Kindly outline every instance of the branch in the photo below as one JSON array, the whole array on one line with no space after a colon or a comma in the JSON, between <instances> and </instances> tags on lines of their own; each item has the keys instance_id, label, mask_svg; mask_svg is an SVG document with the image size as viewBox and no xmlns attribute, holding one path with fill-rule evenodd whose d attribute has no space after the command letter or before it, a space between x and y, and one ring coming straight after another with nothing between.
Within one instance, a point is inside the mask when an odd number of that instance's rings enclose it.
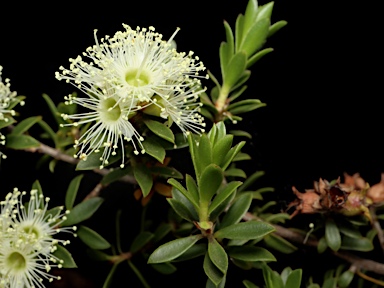
<instances>
[{"instance_id":1,"label":"branch","mask_svg":"<svg viewBox=\"0 0 384 288\"><path fill-rule=\"evenodd\" d=\"M57 149L51 147L40 142L40 146L38 147L24 149L24 151L30 152L34 153L37 152L48 155L54 158L55 159L65 162L76 165L80 160L77 159L60 151ZM122 177L118 180L120 181L133 184L137 184L137 182L135 178L129 175L126 175ZM110 170L105 168L103 169L95 169L93 170L94 172L104 176L104 175L109 174Z\"/></svg>"},{"instance_id":2,"label":"branch","mask_svg":"<svg viewBox=\"0 0 384 288\"><path fill-rule=\"evenodd\" d=\"M336 251L338 252L333 251L333 254L338 257L345 260L360 269L374 272L380 275L384 275L384 264L367 259L361 258L350 253L343 251ZM280 225L272 224L276 230L275 233L280 236L286 239L296 243L304 245L304 241L305 237L303 235L281 226ZM247 221L252 220L261 220L249 212L247 212L243 218L243 219ZM317 247L318 241L312 238L310 238L306 241L305 245L313 247Z\"/></svg>"}]
</instances>

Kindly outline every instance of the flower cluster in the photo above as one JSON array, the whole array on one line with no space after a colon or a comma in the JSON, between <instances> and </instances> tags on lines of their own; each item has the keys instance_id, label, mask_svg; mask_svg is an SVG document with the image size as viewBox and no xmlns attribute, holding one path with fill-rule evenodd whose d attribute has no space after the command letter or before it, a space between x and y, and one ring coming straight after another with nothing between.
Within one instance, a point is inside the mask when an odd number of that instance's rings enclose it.
<instances>
[{"instance_id":1,"label":"flower cluster","mask_svg":"<svg viewBox=\"0 0 384 288\"><path fill-rule=\"evenodd\" d=\"M54 255L58 245L65 245L70 242L67 240L59 240L52 237L60 231L71 232L77 228L71 227L59 228L59 226L66 218L67 211L63 212L63 208L47 211L49 198L44 196L36 190L31 190L29 200L24 206L23 197L28 193L22 192L15 188L12 192L8 193L4 201L0 201L0 287L45 287L43 284L44 279L51 281L60 277L49 274L52 267L62 267L63 261Z\"/></svg>"},{"instance_id":2,"label":"flower cluster","mask_svg":"<svg viewBox=\"0 0 384 288\"><path fill-rule=\"evenodd\" d=\"M1 75L3 67L1 65L0 67L0 122L5 122L5 123L9 121L8 117L5 116L9 115L13 116L15 115L15 111L10 108L11 105L14 99L17 94L15 91L13 93L10 89L11 84L10 83L10 79L6 78L3 83ZM5 145L5 137L0 131L0 145ZM3 158L6 158L5 154L4 154L0 152L0 156Z\"/></svg>"},{"instance_id":3,"label":"flower cluster","mask_svg":"<svg viewBox=\"0 0 384 288\"><path fill-rule=\"evenodd\" d=\"M188 53L177 52L173 39L179 29L175 31L168 41L163 40L161 34L157 33L153 27L132 29L130 26L123 24L125 31L119 31L112 37L107 36L98 40L95 32L95 45L87 48L83 55L71 60L69 69L60 66L60 72L56 72L56 78L73 84L87 95L80 97L66 96L66 104L77 104L92 111L73 115L63 114L63 119L73 121L65 125L72 125L93 124L78 140L74 145L81 148L75 156L85 160L90 153L103 151L100 159L102 163L101 168L108 163L108 158L116 153L119 144L123 152L124 141L131 141L135 154L146 153L141 142L145 140L132 124L139 119L138 114L144 113L165 119L168 126L175 122L185 134L188 130L198 134L204 132L205 125L202 117L199 113L201 104L195 102L204 90L201 86L200 78L209 78L198 74L206 69L198 57L194 57L192 50ZM122 166L124 166L124 152L123 155ZM84 56L88 61L83 60Z\"/></svg>"}]
</instances>

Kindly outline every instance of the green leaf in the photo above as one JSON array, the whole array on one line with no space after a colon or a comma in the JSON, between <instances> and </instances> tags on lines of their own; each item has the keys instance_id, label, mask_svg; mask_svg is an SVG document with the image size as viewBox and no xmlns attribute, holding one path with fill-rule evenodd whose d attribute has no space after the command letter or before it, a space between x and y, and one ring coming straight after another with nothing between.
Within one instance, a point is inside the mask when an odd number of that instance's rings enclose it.
<instances>
[{"instance_id":1,"label":"green leaf","mask_svg":"<svg viewBox=\"0 0 384 288\"><path fill-rule=\"evenodd\" d=\"M268 37L271 37L273 35L282 28L287 25L287 21L282 20L280 21L279 21L270 26L269 29Z\"/></svg>"},{"instance_id":2,"label":"green leaf","mask_svg":"<svg viewBox=\"0 0 384 288\"><path fill-rule=\"evenodd\" d=\"M218 140L215 144L212 150L212 157L213 163L218 165L219 167L223 163L225 155L228 153L232 145L233 139L233 135L225 135L222 139Z\"/></svg>"},{"instance_id":3,"label":"green leaf","mask_svg":"<svg viewBox=\"0 0 384 288\"><path fill-rule=\"evenodd\" d=\"M154 137L148 137L142 144L146 153L153 157L161 163L163 163L166 154L165 150L159 142L154 139Z\"/></svg>"},{"instance_id":4,"label":"green leaf","mask_svg":"<svg viewBox=\"0 0 384 288\"><path fill-rule=\"evenodd\" d=\"M323 283L322 288L337 288L337 279L333 277L328 278L324 277L325 279Z\"/></svg>"},{"instance_id":5,"label":"green leaf","mask_svg":"<svg viewBox=\"0 0 384 288\"><path fill-rule=\"evenodd\" d=\"M209 216L210 221L212 221L214 222L219 215L225 211L229 204L230 203L232 202L235 197L236 193L229 193L230 195L214 209L212 209L212 212L209 208ZM221 194L222 189L220 189L217 196ZM216 198L214 198L211 205L216 205L212 203L215 202L215 199ZM216 200L216 201L220 201L221 200ZM215 228L218 228L219 224L218 226Z\"/></svg>"},{"instance_id":6,"label":"green leaf","mask_svg":"<svg viewBox=\"0 0 384 288\"><path fill-rule=\"evenodd\" d=\"M42 94L42 96L46 102L53 116L57 123L58 124L63 123L63 121L60 115L60 114L57 109L56 106L49 96L46 94Z\"/></svg>"},{"instance_id":7,"label":"green leaf","mask_svg":"<svg viewBox=\"0 0 384 288\"><path fill-rule=\"evenodd\" d=\"M350 285L354 277L354 273L352 271L348 270L344 272L338 278L337 283L340 288L346 288L350 287Z\"/></svg>"},{"instance_id":8,"label":"green leaf","mask_svg":"<svg viewBox=\"0 0 384 288\"><path fill-rule=\"evenodd\" d=\"M252 139L252 135L249 133L245 131L241 130L233 130L229 131L229 133L235 136L241 137L245 137L249 139Z\"/></svg>"},{"instance_id":9,"label":"green leaf","mask_svg":"<svg viewBox=\"0 0 384 288\"><path fill-rule=\"evenodd\" d=\"M210 214L213 210L214 210L228 198L236 192L236 188L240 186L243 183L238 181L237 181L233 181L228 184L222 189L219 192L215 197L209 207L208 213Z\"/></svg>"},{"instance_id":10,"label":"green leaf","mask_svg":"<svg viewBox=\"0 0 384 288\"><path fill-rule=\"evenodd\" d=\"M225 287L226 279L226 275L224 275L223 279L221 281L218 285L215 285L208 277L205 288L223 288Z\"/></svg>"},{"instance_id":11,"label":"green leaf","mask_svg":"<svg viewBox=\"0 0 384 288\"><path fill-rule=\"evenodd\" d=\"M243 37L244 18L245 17L241 14L239 14L236 20L235 29L235 40L236 52L239 51L240 45L242 43Z\"/></svg>"},{"instance_id":12,"label":"green leaf","mask_svg":"<svg viewBox=\"0 0 384 288\"><path fill-rule=\"evenodd\" d=\"M232 147L225 157L224 158L223 165L222 163L221 168L222 168L224 172L231 163L235 157L240 151L243 146L244 146L246 142L244 141L240 141L236 146Z\"/></svg>"},{"instance_id":13,"label":"green leaf","mask_svg":"<svg viewBox=\"0 0 384 288\"><path fill-rule=\"evenodd\" d=\"M253 184L256 180L263 176L266 173L263 171L257 171L252 174L253 175L248 176L248 178L244 181L243 185L240 186L238 190L238 192L242 192L243 191Z\"/></svg>"},{"instance_id":14,"label":"green leaf","mask_svg":"<svg viewBox=\"0 0 384 288\"><path fill-rule=\"evenodd\" d=\"M213 237L209 239L208 246L208 253L209 257L214 265L224 274L226 274L228 267L228 258L227 254L222 246L217 242L215 238L213 238Z\"/></svg>"},{"instance_id":15,"label":"green leaf","mask_svg":"<svg viewBox=\"0 0 384 288\"><path fill-rule=\"evenodd\" d=\"M8 134L6 140L6 147L9 148L17 150L22 150L32 148L36 148L40 146L40 142L34 138L28 135L18 135Z\"/></svg>"},{"instance_id":16,"label":"green leaf","mask_svg":"<svg viewBox=\"0 0 384 288\"><path fill-rule=\"evenodd\" d=\"M263 19L270 19L271 17L272 12L274 4L274 2L273 1L261 6L260 6L258 11L257 16L255 20L257 22Z\"/></svg>"},{"instance_id":17,"label":"green leaf","mask_svg":"<svg viewBox=\"0 0 384 288\"><path fill-rule=\"evenodd\" d=\"M234 90L236 89L233 89L230 97L228 97L228 103L232 103L232 102L243 94L248 87L247 85L243 85L240 87L235 92ZM246 133L250 135L250 134L244 131L240 131L243 133ZM235 134L230 131L230 133L236 136ZM234 131L238 131L236 130L231 130ZM241 136L243 135L238 135Z\"/></svg>"},{"instance_id":18,"label":"green leaf","mask_svg":"<svg viewBox=\"0 0 384 288\"><path fill-rule=\"evenodd\" d=\"M210 139L212 146L215 146L217 142L224 138L226 135L226 127L224 122L222 120L214 125L216 128L216 132L213 141L210 137Z\"/></svg>"},{"instance_id":19,"label":"green leaf","mask_svg":"<svg viewBox=\"0 0 384 288\"><path fill-rule=\"evenodd\" d=\"M264 248L252 246L233 246L229 248L229 252L228 253L231 258L233 258L244 261L248 261L252 262L257 261L277 261L273 254Z\"/></svg>"},{"instance_id":20,"label":"green leaf","mask_svg":"<svg viewBox=\"0 0 384 288\"><path fill-rule=\"evenodd\" d=\"M33 183L31 188L34 190L37 190L38 191L38 195L43 194L44 194L40 183L39 180L35 180ZM39 207L43 209L45 207Z\"/></svg>"},{"instance_id":21,"label":"green leaf","mask_svg":"<svg viewBox=\"0 0 384 288\"><path fill-rule=\"evenodd\" d=\"M251 71L247 70L244 70L243 72L234 86L231 87L230 92L237 91L241 90L242 87L244 87L244 83L249 79L251 75ZM234 118L232 118L235 120L238 120Z\"/></svg>"},{"instance_id":22,"label":"green leaf","mask_svg":"<svg viewBox=\"0 0 384 288\"><path fill-rule=\"evenodd\" d=\"M242 282L246 288L259 288L259 287L248 280L243 280L243 282Z\"/></svg>"},{"instance_id":23,"label":"green leaf","mask_svg":"<svg viewBox=\"0 0 384 288\"><path fill-rule=\"evenodd\" d=\"M248 68L255 64L258 61L263 57L273 51L273 48L267 48L260 51L253 55L248 60L246 68Z\"/></svg>"},{"instance_id":24,"label":"green leaf","mask_svg":"<svg viewBox=\"0 0 384 288\"><path fill-rule=\"evenodd\" d=\"M7 121L5 120L0 120L0 129L5 128L3 127L7 127L16 122L16 120L10 116L8 115L4 115L4 118L8 120Z\"/></svg>"},{"instance_id":25,"label":"green leaf","mask_svg":"<svg viewBox=\"0 0 384 288\"><path fill-rule=\"evenodd\" d=\"M223 180L223 172L220 167L214 164L211 164L204 169L201 175L201 180L199 186L199 195L200 203L207 203L207 207L210 202L212 198L215 194L221 185Z\"/></svg>"},{"instance_id":26,"label":"green leaf","mask_svg":"<svg viewBox=\"0 0 384 288\"><path fill-rule=\"evenodd\" d=\"M228 94L232 87L236 85L236 84L243 74L244 71L246 67L247 58L246 54L242 51L235 53L230 62L228 63L227 68L228 73L226 73L223 77L223 85L222 89L226 91L227 91Z\"/></svg>"},{"instance_id":27,"label":"green leaf","mask_svg":"<svg viewBox=\"0 0 384 288\"><path fill-rule=\"evenodd\" d=\"M244 16L244 20L243 31L244 35L246 34L256 20L256 16L258 12L258 5L257 0L249 0L246 8Z\"/></svg>"},{"instance_id":28,"label":"green leaf","mask_svg":"<svg viewBox=\"0 0 384 288\"><path fill-rule=\"evenodd\" d=\"M38 123L41 128L45 131L51 140L53 140L55 147L58 148L61 143L59 143L58 136L46 122L42 120L41 119Z\"/></svg>"},{"instance_id":29,"label":"green leaf","mask_svg":"<svg viewBox=\"0 0 384 288\"><path fill-rule=\"evenodd\" d=\"M173 273L177 271L177 268L172 264L168 262L167 263L163 263L153 264L151 265L154 269L162 274L167 275L173 274Z\"/></svg>"},{"instance_id":30,"label":"green leaf","mask_svg":"<svg viewBox=\"0 0 384 288\"><path fill-rule=\"evenodd\" d=\"M233 52L231 53L228 43L224 42L222 42L219 49L221 71L224 78L227 73L227 69L226 69L231 58L232 58Z\"/></svg>"},{"instance_id":31,"label":"green leaf","mask_svg":"<svg viewBox=\"0 0 384 288\"><path fill-rule=\"evenodd\" d=\"M265 243L267 246L285 254L290 254L296 251L298 248L296 247L288 241L281 237L274 234L269 234L271 235L268 235L263 239Z\"/></svg>"},{"instance_id":32,"label":"green leaf","mask_svg":"<svg viewBox=\"0 0 384 288\"><path fill-rule=\"evenodd\" d=\"M280 276L276 271L272 271L272 269L265 264L265 265L262 266L264 280L267 288L284 288L285 285L284 285L283 281Z\"/></svg>"},{"instance_id":33,"label":"green leaf","mask_svg":"<svg viewBox=\"0 0 384 288\"><path fill-rule=\"evenodd\" d=\"M341 245L341 239L340 232L336 224L333 219L329 218L328 218L325 224L325 238L327 242L327 244L333 251L337 251L340 249Z\"/></svg>"},{"instance_id":34,"label":"green leaf","mask_svg":"<svg viewBox=\"0 0 384 288\"><path fill-rule=\"evenodd\" d=\"M164 139L172 143L176 142L175 141L175 137L171 129L166 126L160 122L147 119L145 120L144 121L145 125L155 134L163 139Z\"/></svg>"},{"instance_id":35,"label":"green leaf","mask_svg":"<svg viewBox=\"0 0 384 288\"><path fill-rule=\"evenodd\" d=\"M110 243L95 231L85 226L81 225L77 231L77 234L80 239L88 246L93 249L98 250L103 250L111 247Z\"/></svg>"},{"instance_id":36,"label":"green leaf","mask_svg":"<svg viewBox=\"0 0 384 288\"><path fill-rule=\"evenodd\" d=\"M104 199L100 197L94 197L85 201L78 204L78 205L74 206L70 213L70 214L67 215L67 219L60 225L62 226L71 226L75 224L79 223L89 218L95 213L102 203L103 203Z\"/></svg>"},{"instance_id":37,"label":"green leaf","mask_svg":"<svg viewBox=\"0 0 384 288\"><path fill-rule=\"evenodd\" d=\"M193 217L191 211L182 203L176 200L171 198L168 198L166 199L171 206L174 211L181 217L186 220L191 222L199 220L195 217Z\"/></svg>"},{"instance_id":38,"label":"green leaf","mask_svg":"<svg viewBox=\"0 0 384 288\"><path fill-rule=\"evenodd\" d=\"M246 35L244 35L243 40L239 48L239 51L244 51L247 57L249 57L262 47L268 35L269 31L270 24L270 20L269 18L265 18L253 23L252 27L249 29ZM244 70L246 66L247 65L245 65Z\"/></svg>"},{"instance_id":39,"label":"green leaf","mask_svg":"<svg viewBox=\"0 0 384 288\"><path fill-rule=\"evenodd\" d=\"M204 255L207 251L207 245L206 243L202 243L200 244L196 244L194 245L190 248L187 251L177 258L172 261L174 262L180 262L188 260Z\"/></svg>"},{"instance_id":40,"label":"green leaf","mask_svg":"<svg viewBox=\"0 0 384 288\"><path fill-rule=\"evenodd\" d=\"M212 282L217 286L218 286L223 279L225 274L220 271L214 264L210 258L209 255L209 253L206 253L205 256L203 266L205 273Z\"/></svg>"},{"instance_id":41,"label":"green leaf","mask_svg":"<svg viewBox=\"0 0 384 288\"><path fill-rule=\"evenodd\" d=\"M199 139L199 144L197 145L195 140L192 135L193 134L190 134L186 137L188 137L188 141L190 149L190 151L198 185L199 185L201 174L206 167L212 163L212 156L211 145L208 136L204 133Z\"/></svg>"},{"instance_id":42,"label":"green leaf","mask_svg":"<svg viewBox=\"0 0 384 288\"><path fill-rule=\"evenodd\" d=\"M80 160L76 166L76 170L90 170L99 169L102 163L100 159L100 157L102 154L102 150L99 151L101 152L95 152L88 155L87 156L86 160ZM110 165L116 162L121 159L121 155L117 155L113 156L108 157L108 165Z\"/></svg>"},{"instance_id":43,"label":"green leaf","mask_svg":"<svg viewBox=\"0 0 384 288\"><path fill-rule=\"evenodd\" d=\"M162 245L155 250L150 256L148 260L149 264L159 263L171 261L171 260L175 259L181 255L191 247L199 240L202 238L202 235L193 235L188 237L176 239Z\"/></svg>"},{"instance_id":44,"label":"green leaf","mask_svg":"<svg viewBox=\"0 0 384 288\"><path fill-rule=\"evenodd\" d=\"M111 168L109 173L103 176L102 180L99 182L103 185L108 185L118 180L127 175L131 175L133 174L131 166L125 166L123 169L119 168L112 169ZM132 178L134 177L132 176L131 176Z\"/></svg>"},{"instance_id":45,"label":"green leaf","mask_svg":"<svg viewBox=\"0 0 384 288\"><path fill-rule=\"evenodd\" d=\"M252 201L252 194L250 193L246 193L241 195L240 195L230 207L226 214L225 215L221 223L220 227L223 228L237 223L240 222L245 213L248 211Z\"/></svg>"},{"instance_id":46,"label":"green leaf","mask_svg":"<svg viewBox=\"0 0 384 288\"><path fill-rule=\"evenodd\" d=\"M161 223L157 228L154 233L153 241L156 243L157 242L164 238L168 233L172 231L172 227L171 224L165 223Z\"/></svg>"},{"instance_id":47,"label":"green leaf","mask_svg":"<svg viewBox=\"0 0 384 288\"><path fill-rule=\"evenodd\" d=\"M16 125L13 129L10 135L21 135L25 132L35 124L41 120L43 118L40 116L34 116L25 119Z\"/></svg>"},{"instance_id":48,"label":"green leaf","mask_svg":"<svg viewBox=\"0 0 384 288\"><path fill-rule=\"evenodd\" d=\"M347 236L344 236L341 243L341 249L348 250L360 251L365 252L372 251L374 248L372 241L365 237L356 238L352 238Z\"/></svg>"},{"instance_id":49,"label":"green leaf","mask_svg":"<svg viewBox=\"0 0 384 288\"><path fill-rule=\"evenodd\" d=\"M231 112L234 116L235 115L252 111L258 108L264 107L267 105L258 99L246 99L248 100L244 100L236 102L228 106L227 110Z\"/></svg>"},{"instance_id":50,"label":"green leaf","mask_svg":"<svg viewBox=\"0 0 384 288\"><path fill-rule=\"evenodd\" d=\"M197 185L194 179L190 175L186 174L186 184L189 195L190 195L194 202L191 203L196 203L196 207L198 207L199 198L199 194Z\"/></svg>"},{"instance_id":51,"label":"green leaf","mask_svg":"<svg viewBox=\"0 0 384 288\"><path fill-rule=\"evenodd\" d=\"M285 220L290 220L290 215L286 213L275 213L277 214L272 214L269 216L264 218L265 221L271 223L285 223Z\"/></svg>"},{"instance_id":52,"label":"green leaf","mask_svg":"<svg viewBox=\"0 0 384 288\"><path fill-rule=\"evenodd\" d=\"M199 209L199 207L194 207L194 206L188 198L177 189L173 187L172 192L172 197L175 201L176 200L185 206L189 213L192 217L191 219L197 221L199 218L196 212L196 209Z\"/></svg>"},{"instance_id":53,"label":"green leaf","mask_svg":"<svg viewBox=\"0 0 384 288\"><path fill-rule=\"evenodd\" d=\"M362 236L362 235L356 226L352 225L349 221L345 221L340 225L338 227L341 233L349 237L354 238L361 238Z\"/></svg>"},{"instance_id":54,"label":"green leaf","mask_svg":"<svg viewBox=\"0 0 384 288\"><path fill-rule=\"evenodd\" d=\"M115 273L116 269L120 262L116 262L112 267L104 283L102 288L108 288L113 286L111 286L113 283L113 276Z\"/></svg>"},{"instance_id":55,"label":"green leaf","mask_svg":"<svg viewBox=\"0 0 384 288\"><path fill-rule=\"evenodd\" d=\"M323 253L328 247L327 241L326 241L325 237L324 237L320 238L320 239L317 246L317 250L319 254Z\"/></svg>"},{"instance_id":56,"label":"green leaf","mask_svg":"<svg viewBox=\"0 0 384 288\"><path fill-rule=\"evenodd\" d=\"M227 21L224 21L224 25L226 37L226 41L228 45L227 51L228 49L228 53L231 57L234 53L235 48L234 45L234 36L231 28ZM227 64L229 62L228 60Z\"/></svg>"},{"instance_id":57,"label":"green leaf","mask_svg":"<svg viewBox=\"0 0 384 288\"><path fill-rule=\"evenodd\" d=\"M80 183L84 175L83 174L79 174L81 175L76 176L70 183L67 190L65 198L65 205L66 209L71 210L75 201Z\"/></svg>"},{"instance_id":58,"label":"green leaf","mask_svg":"<svg viewBox=\"0 0 384 288\"><path fill-rule=\"evenodd\" d=\"M299 288L301 287L302 273L302 269L295 269L297 270L293 270L289 275L285 284L285 288Z\"/></svg>"},{"instance_id":59,"label":"green leaf","mask_svg":"<svg viewBox=\"0 0 384 288\"><path fill-rule=\"evenodd\" d=\"M179 179L183 179L183 176L179 171L172 167L165 167L157 166L153 166L149 168L149 169L153 175L162 176L160 177L168 178L172 177L173 178Z\"/></svg>"},{"instance_id":60,"label":"green leaf","mask_svg":"<svg viewBox=\"0 0 384 288\"><path fill-rule=\"evenodd\" d=\"M199 204L196 198L193 194L193 191L192 193L188 191L176 180L172 178L169 178L167 182L175 188L185 196L197 209L199 206Z\"/></svg>"},{"instance_id":61,"label":"green leaf","mask_svg":"<svg viewBox=\"0 0 384 288\"><path fill-rule=\"evenodd\" d=\"M65 268L77 268L77 266L71 254L67 249L60 245L57 245L56 248L57 248L53 253L53 255L57 257L58 259L63 260L62 267Z\"/></svg>"},{"instance_id":62,"label":"green leaf","mask_svg":"<svg viewBox=\"0 0 384 288\"><path fill-rule=\"evenodd\" d=\"M154 234L147 231L144 231L142 232L136 236L131 245L129 249L130 252L135 253L139 251L141 249L154 238Z\"/></svg>"},{"instance_id":63,"label":"green leaf","mask_svg":"<svg viewBox=\"0 0 384 288\"><path fill-rule=\"evenodd\" d=\"M143 197L146 197L150 192L152 188L153 184L153 179L150 170L143 164L137 164L137 165L133 167L133 172L134 176L138 183L142 191Z\"/></svg>"},{"instance_id":64,"label":"green leaf","mask_svg":"<svg viewBox=\"0 0 384 288\"><path fill-rule=\"evenodd\" d=\"M245 222L239 223L226 227L215 232L214 236L219 239L223 238L232 239L244 240L251 239L256 239L264 236L274 231L275 229L274 227L266 223L258 221L249 221Z\"/></svg>"},{"instance_id":65,"label":"green leaf","mask_svg":"<svg viewBox=\"0 0 384 288\"><path fill-rule=\"evenodd\" d=\"M237 177L246 178L247 176L244 171L245 170L235 168L231 168L224 171L224 175L227 177Z\"/></svg>"}]
</instances>

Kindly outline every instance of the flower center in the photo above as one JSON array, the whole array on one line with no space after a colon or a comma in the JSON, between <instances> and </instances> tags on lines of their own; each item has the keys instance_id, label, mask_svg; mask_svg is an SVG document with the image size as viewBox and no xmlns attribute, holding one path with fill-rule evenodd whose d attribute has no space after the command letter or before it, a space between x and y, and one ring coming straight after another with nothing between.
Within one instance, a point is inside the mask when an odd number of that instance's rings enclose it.
<instances>
[{"instance_id":1,"label":"flower center","mask_svg":"<svg viewBox=\"0 0 384 288\"><path fill-rule=\"evenodd\" d=\"M13 252L7 257L6 261L7 265L10 269L11 270L24 270L26 266L26 260L24 256L21 253L17 252Z\"/></svg>"},{"instance_id":2,"label":"flower center","mask_svg":"<svg viewBox=\"0 0 384 288\"><path fill-rule=\"evenodd\" d=\"M31 233L36 240L39 236L39 231L33 226L27 226L23 228L24 232L26 232L26 233L31 235Z\"/></svg>"},{"instance_id":3,"label":"flower center","mask_svg":"<svg viewBox=\"0 0 384 288\"><path fill-rule=\"evenodd\" d=\"M107 98L101 102L101 109L100 114L103 121L114 121L118 120L121 115L121 110L119 105L116 105L117 101L115 99L111 98Z\"/></svg>"},{"instance_id":4,"label":"flower center","mask_svg":"<svg viewBox=\"0 0 384 288\"><path fill-rule=\"evenodd\" d=\"M125 78L126 82L132 86L139 87L145 86L149 84L150 80L150 78L148 74L144 71L140 71L139 69L134 69L132 70L127 72L125 76Z\"/></svg>"}]
</instances>

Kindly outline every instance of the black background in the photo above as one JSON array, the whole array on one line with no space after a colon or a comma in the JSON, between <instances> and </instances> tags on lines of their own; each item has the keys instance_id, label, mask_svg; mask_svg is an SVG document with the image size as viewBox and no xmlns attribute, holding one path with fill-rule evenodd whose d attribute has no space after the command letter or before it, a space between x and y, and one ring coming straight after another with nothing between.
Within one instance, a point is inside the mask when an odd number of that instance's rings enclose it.
<instances>
[{"instance_id":1,"label":"black background","mask_svg":"<svg viewBox=\"0 0 384 288\"><path fill-rule=\"evenodd\" d=\"M292 184L302 189L311 188L312 182L320 177L330 180L342 176L343 172L353 173L358 172L372 185L380 180L380 173L384 171L382 100L382 75L380 47L378 41L382 34L379 19L379 9L374 3L353 1L343 4L338 1L288 1L276 0L271 22L287 20L289 24L268 40L265 46L275 48L274 52L266 56L253 66L246 97L260 99L268 105L245 116L243 121L233 128L248 130L254 138L244 149L254 158L248 166L248 173L258 169L266 171L264 183L276 188L275 199L283 206L292 199L291 190ZM133 26L153 26L168 39L177 27L182 28L175 38L179 51L193 50L212 73L219 77L219 64L218 49L225 36L222 22L225 18L233 28L238 14L244 12L247 1L172 1L109 1L98 4L94 1L85 5L73 5L68 2L51 2L45 5L36 3L22 6L16 2L8 3L0 18L0 64L4 67L3 78L11 78L12 89L27 97L25 107L17 109L22 117L42 115L46 121L52 121L40 94L47 93L57 103L63 100L63 96L74 91L75 87L53 78L60 65L68 67L68 58L74 58L94 43L93 29L98 29L98 36L111 35L122 29L121 22ZM38 157L26 153L16 154L10 151L8 160L2 161L0 175L2 192L17 186L27 189L38 175L28 169ZM9 181L11 177L17 178L18 183ZM204 84L211 88L212 83L207 80Z\"/></svg>"}]
</instances>

